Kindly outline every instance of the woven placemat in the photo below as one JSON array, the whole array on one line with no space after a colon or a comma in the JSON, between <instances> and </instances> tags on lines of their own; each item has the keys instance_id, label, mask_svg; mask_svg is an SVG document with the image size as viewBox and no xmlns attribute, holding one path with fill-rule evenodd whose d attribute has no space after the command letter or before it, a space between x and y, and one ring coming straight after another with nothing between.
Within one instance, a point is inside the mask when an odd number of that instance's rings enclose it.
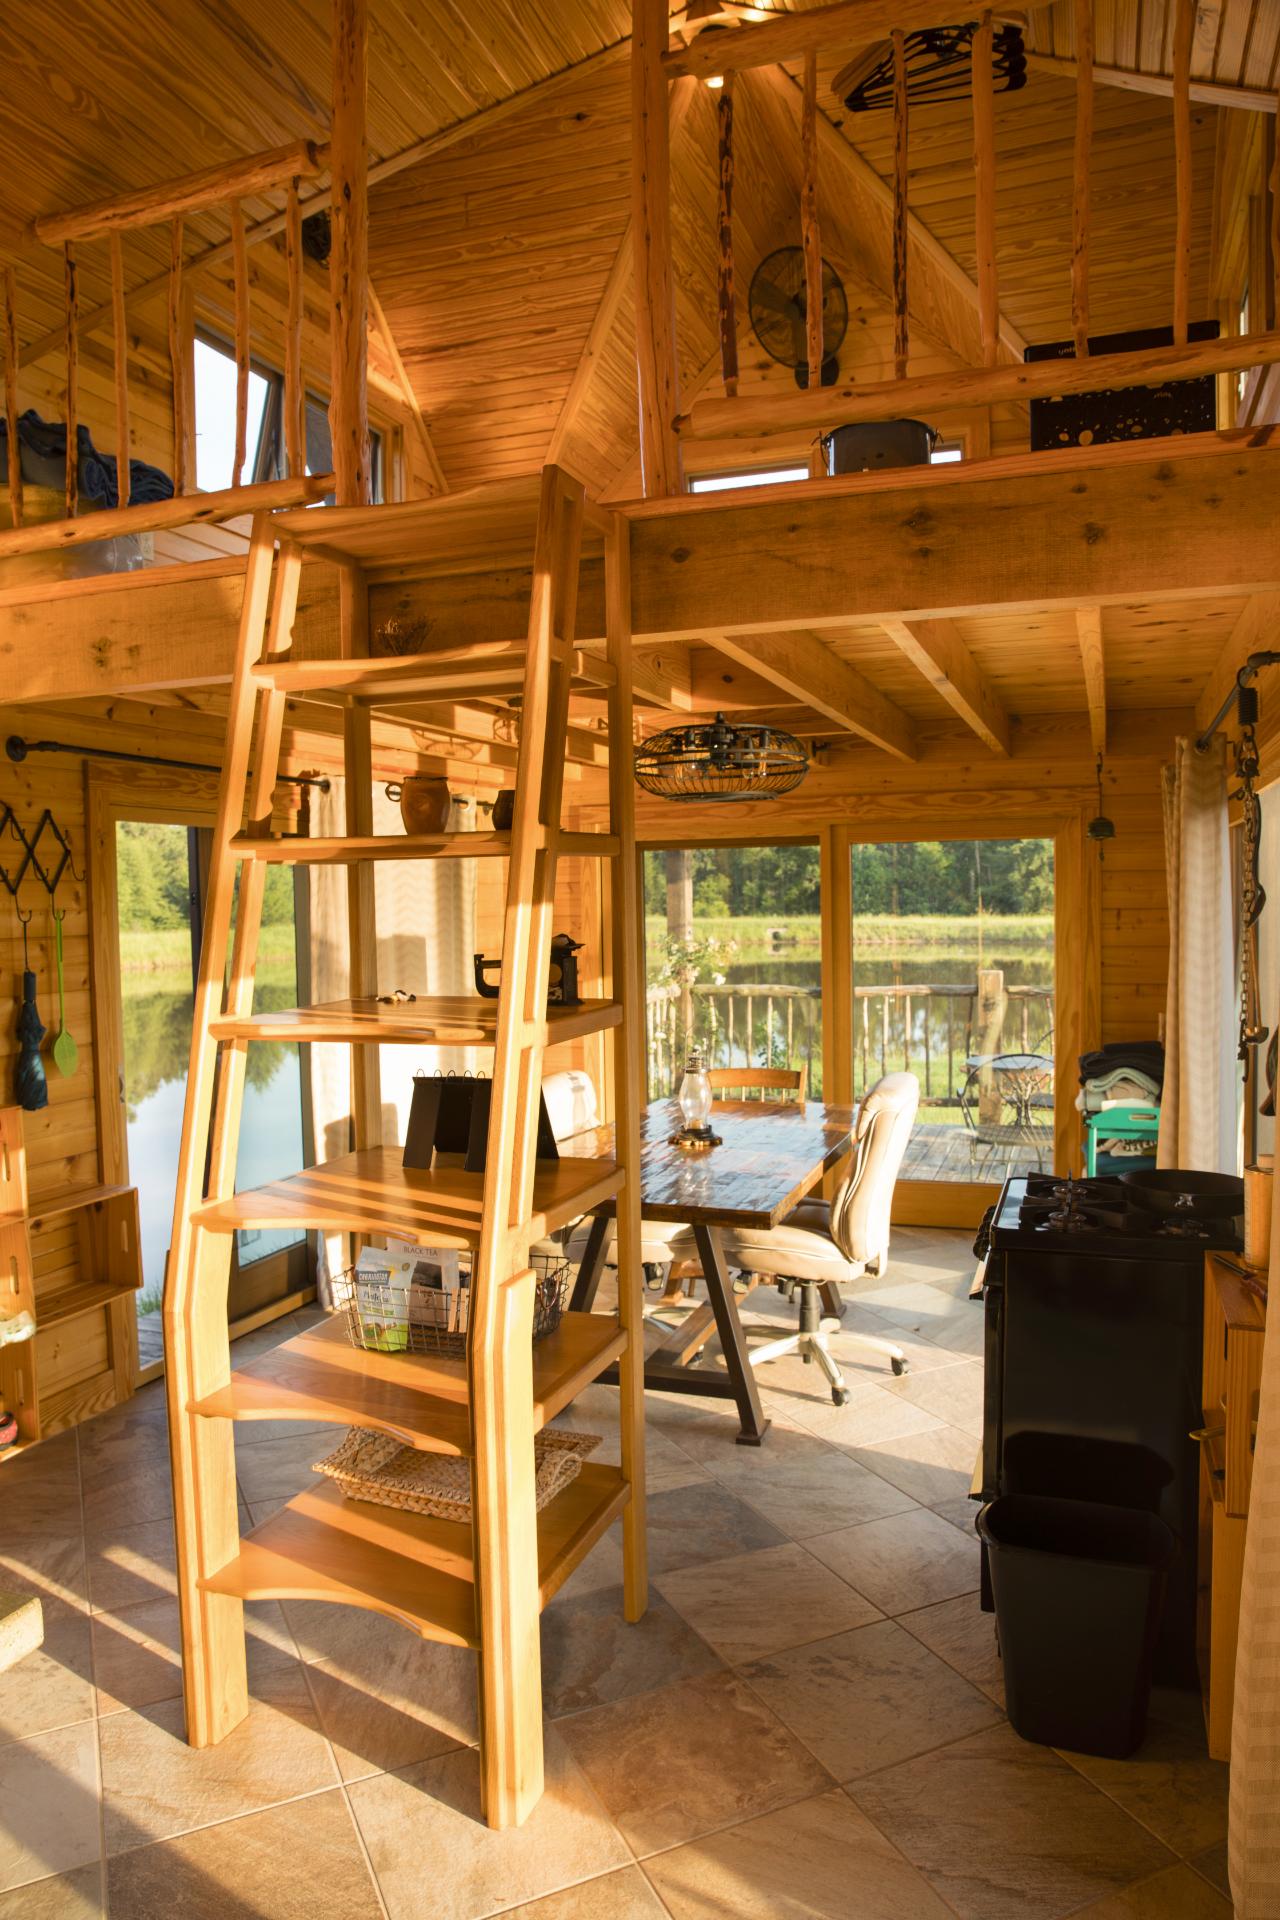
<instances>
[{"instance_id":1,"label":"woven placemat","mask_svg":"<svg viewBox=\"0 0 1280 1920\"><path fill-rule=\"evenodd\" d=\"M408 1448L390 1436L353 1428L332 1455L314 1463L314 1470L333 1478L350 1498L452 1520L471 1521L470 1465L467 1459ZM535 1435L536 1506L540 1510L577 1475L583 1459L601 1443L599 1435L549 1428Z\"/></svg>"}]
</instances>

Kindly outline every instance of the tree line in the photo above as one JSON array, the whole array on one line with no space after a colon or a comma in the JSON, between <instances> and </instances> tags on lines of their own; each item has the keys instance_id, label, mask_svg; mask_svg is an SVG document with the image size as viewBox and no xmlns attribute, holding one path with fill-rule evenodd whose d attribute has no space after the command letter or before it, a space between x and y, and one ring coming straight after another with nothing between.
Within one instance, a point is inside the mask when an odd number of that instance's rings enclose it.
<instances>
[{"instance_id":1,"label":"tree line","mask_svg":"<svg viewBox=\"0 0 1280 1920\"><path fill-rule=\"evenodd\" d=\"M191 923L191 878L187 829L154 822L121 822L117 832L117 883L119 926L122 932L147 932L184 929ZM284 865L268 867L264 888L263 925L288 924L293 918L293 869Z\"/></svg>"},{"instance_id":2,"label":"tree line","mask_svg":"<svg viewBox=\"0 0 1280 1920\"><path fill-rule=\"evenodd\" d=\"M981 913L1025 916L1053 911L1053 842L1046 840L908 842L855 846L853 854L853 892L855 911L868 915L968 917ZM817 916L820 911L819 851L814 846L768 845L697 848L687 851L692 883L692 906L694 919L759 916ZM650 852L645 858L645 910L654 915L668 911L668 855Z\"/></svg>"}]
</instances>

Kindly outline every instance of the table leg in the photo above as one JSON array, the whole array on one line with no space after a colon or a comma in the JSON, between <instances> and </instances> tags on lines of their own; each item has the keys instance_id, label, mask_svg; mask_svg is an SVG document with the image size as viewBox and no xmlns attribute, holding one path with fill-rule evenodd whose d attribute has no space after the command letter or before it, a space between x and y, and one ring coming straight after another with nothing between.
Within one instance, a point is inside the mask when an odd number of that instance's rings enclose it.
<instances>
[{"instance_id":1,"label":"table leg","mask_svg":"<svg viewBox=\"0 0 1280 1920\"><path fill-rule=\"evenodd\" d=\"M588 1312L592 1310L604 1268L607 1238L613 1219L611 1211L602 1210L593 1215L581 1263L575 1282L570 1304L572 1312Z\"/></svg>"},{"instance_id":2,"label":"table leg","mask_svg":"<svg viewBox=\"0 0 1280 1920\"><path fill-rule=\"evenodd\" d=\"M729 1378L741 1420L738 1444L760 1445L770 1423L762 1412L755 1375L751 1365L718 1230L706 1225L694 1224L693 1232Z\"/></svg>"}]
</instances>

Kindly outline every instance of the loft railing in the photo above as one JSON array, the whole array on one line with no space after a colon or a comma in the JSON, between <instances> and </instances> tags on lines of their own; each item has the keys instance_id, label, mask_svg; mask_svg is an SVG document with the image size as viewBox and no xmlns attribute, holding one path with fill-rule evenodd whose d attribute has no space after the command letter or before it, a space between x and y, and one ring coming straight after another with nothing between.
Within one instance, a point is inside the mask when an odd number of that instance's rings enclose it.
<instances>
[{"instance_id":1,"label":"loft railing","mask_svg":"<svg viewBox=\"0 0 1280 1920\"><path fill-rule=\"evenodd\" d=\"M1051 986L1006 984L999 970L988 970L972 984L868 983L854 986L854 1067L856 1088L861 1093L885 1072L907 1070L920 1080L923 1104L956 1107L973 1056L1003 1052L1048 1053L1052 1050L1054 995ZM648 1085L653 1098L675 1091L689 1043L701 1047L710 1065L806 1066L811 1094L822 1092L822 996L817 988L761 981L694 985L686 992L672 985L650 987L647 1002Z\"/></svg>"},{"instance_id":2,"label":"loft railing","mask_svg":"<svg viewBox=\"0 0 1280 1920\"><path fill-rule=\"evenodd\" d=\"M696 31L685 14L681 31L693 37L671 43L666 0L633 0L633 176L637 213L633 223L643 485L647 496L681 491L681 442L803 431L1103 389L1143 386L1280 362L1280 330L1199 341L1189 339L1193 176L1191 75L1196 0L1173 0L1172 95L1176 229L1168 282L1172 346L1091 357L1089 345L1092 225L1090 179L1093 132L1093 0L1075 0L1075 105L1069 274L1074 358L1021 363L1002 345L996 239L997 169L994 110L994 21L1004 16L987 8L967 15L943 0L903 7L902 0L844 0L715 31ZM893 172L890 186L894 379L860 385L848 380L822 389L818 54L884 40L892 47ZM911 127L904 33L975 19L969 79L973 103L975 298L981 365L923 377L911 376L910 273L913 253L909 201ZM805 263L807 380L803 391L738 396L734 251L734 75L786 61L802 62L800 240ZM718 251L717 292L722 386L681 410L670 262L668 84L707 84L718 89L719 147L714 192Z\"/></svg>"},{"instance_id":3,"label":"loft railing","mask_svg":"<svg viewBox=\"0 0 1280 1920\"><path fill-rule=\"evenodd\" d=\"M62 252L66 394L65 519L26 524L18 431L18 284L11 266L3 271L0 321L3 331L10 529L0 533L0 559L294 504L336 493L339 504L362 504L369 499L370 462L367 411L367 292L366 21L363 0L333 0L332 132L328 143L304 139L102 201L40 216L33 222L32 239ZM163 225L169 227L169 272L132 290L137 303L166 291L174 426L174 499L131 507L129 345L122 236ZM193 404L188 387L184 276L227 256L232 259L236 401L232 486L218 493L195 493ZM287 296L283 328L282 409L287 475L283 480L244 483L253 340L248 243L284 230ZM305 209L330 209L330 420L335 474L307 476L302 324L303 316L302 182L329 174L329 186L307 196ZM110 317L114 343L117 508L79 518L78 366L80 334ZM109 255L110 307L81 312L78 280L85 249L105 244ZM220 210L229 218L229 241L184 260L184 220ZM244 202L272 192L284 192L285 208L248 229ZM35 360L58 344L56 334L28 345L26 357Z\"/></svg>"}]
</instances>

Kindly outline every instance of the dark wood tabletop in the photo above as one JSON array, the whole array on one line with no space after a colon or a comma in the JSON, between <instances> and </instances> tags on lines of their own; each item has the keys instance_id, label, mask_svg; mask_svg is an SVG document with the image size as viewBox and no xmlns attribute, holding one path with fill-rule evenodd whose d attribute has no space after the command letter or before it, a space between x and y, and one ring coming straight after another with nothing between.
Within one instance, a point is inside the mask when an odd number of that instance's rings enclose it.
<instances>
[{"instance_id":1,"label":"dark wood tabletop","mask_svg":"<svg viewBox=\"0 0 1280 1920\"><path fill-rule=\"evenodd\" d=\"M642 1116L641 1199L643 1218L696 1225L770 1227L779 1224L850 1150L856 1108L795 1101L716 1103L710 1122L723 1143L695 1155L668 1144L682 1122L677 1102L668 1100L651 1103ZM594 1151L607 1152L607 1143L599 1137Z\"/></svg>"}]
</instances>

